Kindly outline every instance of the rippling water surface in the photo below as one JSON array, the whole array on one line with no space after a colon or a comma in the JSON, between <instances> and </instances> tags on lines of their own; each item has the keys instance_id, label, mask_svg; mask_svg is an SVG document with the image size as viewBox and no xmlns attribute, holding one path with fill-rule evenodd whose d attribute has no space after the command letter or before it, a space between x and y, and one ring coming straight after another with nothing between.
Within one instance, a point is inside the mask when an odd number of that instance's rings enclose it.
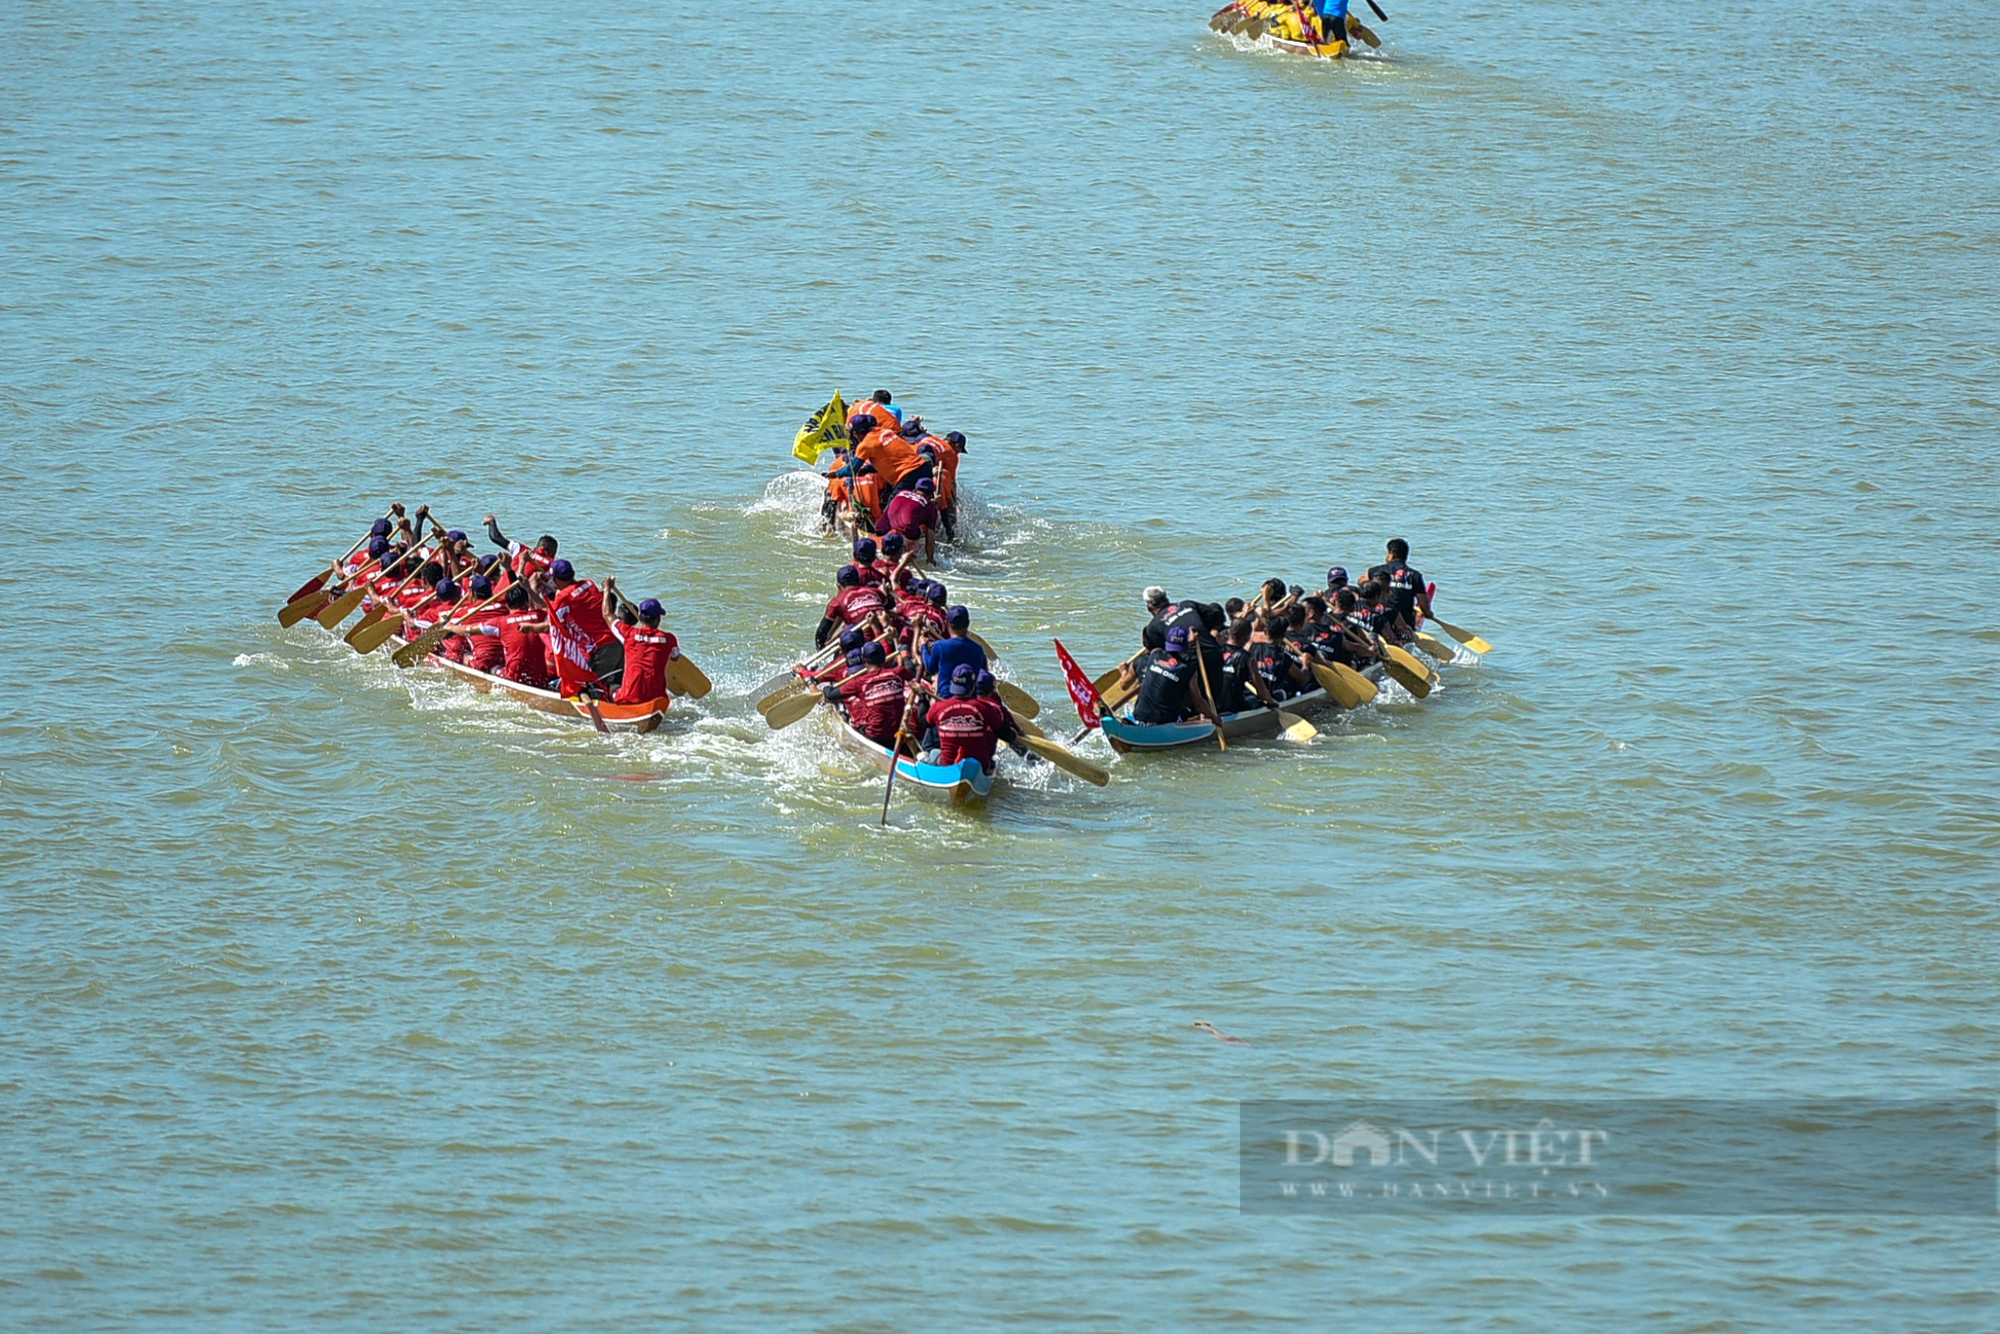
<instances>
[{"instance_id":1,"label":"rippling water surface","mask_svg":"<svg viewBox=\"0 0 2000 1334\"><path fill-rule=\"evenodd\" d=\"M0 467L8 499L7 694L0 702L1 1325L23 1328L1052 1328L1991 1329L1998 1319L1991 1219L1258 1218L1237 1212L1236 1103L1245 1097L1918 1095L1994 1088L1996 671L2000 91L1983 7L1943 0L1862 15L1785 0L1749 8L1397 4L1380 58L1324 67L1233 47L1190 5L959 4L761 12L666 5L279 5L16 4L0 15ZM1108 789L1026 772L984 812L896 804L814 724L770 734L743 696L808 635L833 561L785 446L806 409L878 386L971 439L969 536L942 576L1058 719L1053 633L1097 670L1123 656L1144 584L1220 598L1274 572L1302 581L1407 534L1445 612L1498 646L1431 697L1328 720L1314 744L1117 761ZM560 538L584 569L658 596L719 689L648 738L603 739L273 622L275 605L393 497Z\"/></svg>"}]
</instances>

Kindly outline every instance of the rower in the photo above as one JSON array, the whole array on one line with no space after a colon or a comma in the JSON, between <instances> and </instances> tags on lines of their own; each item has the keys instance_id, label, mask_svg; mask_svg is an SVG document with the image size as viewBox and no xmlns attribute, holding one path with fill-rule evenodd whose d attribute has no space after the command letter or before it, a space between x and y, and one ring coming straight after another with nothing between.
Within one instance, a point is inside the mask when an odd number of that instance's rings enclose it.
<instances>
[{"instance_id":1,"label":"rower","mask_svg":"<svg viewBox=\"0 0 2000 1334\"><path fill-rule=\"evenodd\" d=\"M1374 643L1373 625L1362 611L1354 588L1342 588L1336 596L1333 609L1335 620L1344 631L1352 666L1377 659L1380 654Z\"/></svg>"},{"instance_id":2,"label":"rower","mask_svg":"<svg viewBox=\"0 0 2000 1334\"><path fill-rule=\"evenodd\" d=\"M623 648L611 631L604 614L604 594L593 581L578 579L569 560L557 558L551 564L548 572L554 590L549 599L549 615L590 644L589 667L600 679L608 680L623 666Z\"/></svg>"},{"instance_id":3,"label":"rower","mask_svg":"<svg viewBox=\"0 0 2000 1334\"><path fill-rule=\"evenodd\" d=\"M883 580L877 567L878 547L875 539L867 536L856 537L852 547L853 565L863 585L881 585Z\"/></svg>"},{"instance_id":4,"label":"rower","mask_svg":"<svg viewBox=\"0 0 2000 1334\"><path fill-rule=\"evenodd\" d=\"M1320 44L1345 43L1347 39L1349 0L1313 0L1321 31Z\"/></svg>"},{"instance_id":5,"label":"rower","mask_svg":"<svg viewBox=\"0 0 2000 1334\"><path fill-rule=\"evenodd\" d=\"M494 516L490 514L484 516L486 535L493 544L506 550L510 559L512 572L523 577L531 573L547 573L551 567L558 549L557 539L553 535L543 534L532 547L508 540L499 530Z\"/></svg>"},{"instance_id":6,"label":"rower","mask_svg":"<svg viewBox=\"0 0 2000 1334\"><path fill-rule=\"evenodd\" d=\"M1256 678L1248 649L1253 629L1250 619L1238 617L1229 625L1221 651L1221 669L1211 674L1217 710L1223 714L1240 712L1251 706L1252 683Z\"/></svg>"},{"instance_id":7,"label":"rower","mask_svg":"<svg viewBox=\"0 0 2000 1334\"><path fill-rule=\"evenodd\" d=\"M842 566L836 575L837 592L827 605L821 622L815 634L815 647L822 649L836 628L860 626L885 609L888 603L887 593L879 587L864 583L858 569L852 564Z\"/></svg>"},{"instance_id":8,"label":"rower","mask_svg":"<svg viewBox=\"0 0 2000 1334\"><path fill-rule=\"evenodd\" d=\"M664 607L656 598L646 598L637 605L637 624L616 623L611 629L623 648L622 676L612 702L618 704L647 704L667 695L666 676L669 661L679 657L677 637L660 627ZM619 600L624 610L630 610L630 604L617 594L614 580L607 579L606 585Z\"/></svg>"},{"instance_id":9,"label":"rower","mask_svg":"<svg viewBox=\"0 0 2000 1334\"><path fill-rule=\"evenodd\" d=\"M503 666L498 674L508 679L539 689L548 689L552 680L552 667L548 657L546 639L548 623L543 612L530 606L528 586L524 583L518 583L508 589L504 599L507 611L496 623L495 633L500 639L503 650Z\"/></svg>"},{"instance_id":10,"label":"rower","mask_svg":"<svg viewBox=\"0 0 2000 1334\"><path fill-rule=\"evenodd\" d=\"M1195 636L1185 626L1175 626L1165 632L1162 647L1142 654L1120 668L1121 682L1128 691L1136 683L1139 694L1131 712L1134 720L1142 724L1170 724L1208 711L1209 702L1200 685Z\"/></svg>"},{"instance_id":11,"label":"rower","mask_svg":"<svg viewBox=\"0 0 2000 1334\"><path fill-rule=\"evenodd\" d=\"M938 512L934 502L935 482L928 476L917 481L913 490L899 491L889 500L885 516L888 528L900 535L910 544L921 538L924 545L926 561L935 565L935 532L938 522Z\"/></svg>"},{"instance_id":12,"label":"rower","mask_svg":"<svg viewBox=\"0 0 2000 1334\"><path fill-rule=\"evenodd\" d=\"M1032 754L1021 740L1021 735L1011 711L999 697L997 677L989 670L982 670L975 676L973 701L985 710L999 741L1009 746L1018 755L1028 759Z\"/></svg>"},{"instance_id":13,"label":"rower","mask_svg":"<svg viewBox=\"0 0 2000 1334\"><path fill-rule=\"evenodd\" d=\"M937 683L940 690L952 679L960 668L969 668L974 675L989 666L984 649L969 634L970 612L964 605L954 605L946 611L947 637L936 640L923 649L921 659L924 675Z\"/></svg>"},{"instance_id":14,"label":"rower","mask_svg":"<svg viewBox=\"0 0 2000 1334\"><path fill-rule=\"evenodd\" d=\"M967 758L977 759L988 774L995 770L994 753L1000 737L991 712L974 698L979 668L961 663L951 671L948 685L941 688L939 700L926 712L925 763L955 767Z\"/></svg>"},{"instance_id":15,"label":"rower","mask_svg":"<svg viewBox=\"0 0 2000 1334\"><path fill-rule=\"evenodd\" d=\"M845 702L848 721L855 730L884 748L893 748L904 721L904 708L914 673L905 666L889 664L886 647L879 640L870 640L858 647L859 670L841 682L823 686L822 695L828 702L838 705Z\"/></svg>"},{"instance_id":16,"label":"rower","mask_svg":"<svg viewBox=\"0 0 2000 1334\"><path fill-rule=\"evenodd\" d=\"M1306 667L1284 642L1288 625L1285 619L1274 615L1265 617L1257 622L1249 648L1253 669L1272 698L1282 700L1309 688L1313 679Z\"/></svg>"},{"instance_id":17,"label":"rower","mask_svg":"<svg viewBox=\"0 0 2000 1334\"><path fill-rule=\"evenodd\" d=\"M1327 586L1322 596L1330 604L1342 589L1349 587L1349 575L1344 566L1335 565L1330 567L1327 573Z\"/></svg>"},{"instance_id":18,"label":"rower","mask_svg":"<svg viewBox=\"0 0 2000 1334\"><path fill-rule=\"evenodd\" d=\"M1419 623L1419 612L1426 616L1433 614L1423 575L1408 563L1409 543L1398 536L1387 541L1385 562L1370 569L1367 578L1385 583L1387 590L1386 604L1394 617L1406 622L1411 634Z\"/></svg>"},{"instance_id":19,"label":"rower","mask_svg":"<svg viewBox=\"0 0 2000 1334\"><path fill-rule=\"evenodd\" d=\"M496 674L505 666L505 650L497 629L499 621L507 614L505 606L496 604L483 607L456 624L463 632L467 664L474 669L489 674ZM494 593L494 584L487 574L475 574L468 581L468 589L479 602L486 602ZM486 627L494 627L489 634Z\"/></svg>"}]
</instances>

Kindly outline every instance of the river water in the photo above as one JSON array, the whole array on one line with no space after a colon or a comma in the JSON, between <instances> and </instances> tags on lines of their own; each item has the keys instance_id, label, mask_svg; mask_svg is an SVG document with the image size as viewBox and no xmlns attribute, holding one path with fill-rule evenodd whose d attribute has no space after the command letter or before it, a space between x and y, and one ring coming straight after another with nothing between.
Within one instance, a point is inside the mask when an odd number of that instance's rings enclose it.
<instances>
[{"instance_id":1,"label":"river water","mask_svg":"<svg viewBox=\"0 0 2000 1334\"><path fill-rule=\"evenodd\" d=\"M0 706L1 1323L12 1328L1050 1328L1991 1329L1998 1319L1991 1218L1260 1217L1239 1212L1235 1117L1246 1097L1990 1095L1995 1083L1996 662L2000 95L1984 7L1948 0L1852 14L1789 0L1742 8L1394 4L1380 58L1326 67L1233 47L1193 4L854 4L769 15L685 5L281 6L187 2L0 11L0 473L8 495L7 694ZM971 441L967 535L941 575L1058 725L1067 713L1050 637L1101 671L1133 640L1143 585L1218 599L1274 572L1304 583L1407 535L1445 613L1496 645L1430 697L1323 720L1315 743L1116 761L1108 789L1024 771L982 812L896 803L814 723L770 734L743 695L807 638L835 561L786 446L811 407L878 387ZM276 606L393 499L560 538L584 571L657 596L718 689L652 736L612 741L274 623Z\"/></svg>"}]
</instances>

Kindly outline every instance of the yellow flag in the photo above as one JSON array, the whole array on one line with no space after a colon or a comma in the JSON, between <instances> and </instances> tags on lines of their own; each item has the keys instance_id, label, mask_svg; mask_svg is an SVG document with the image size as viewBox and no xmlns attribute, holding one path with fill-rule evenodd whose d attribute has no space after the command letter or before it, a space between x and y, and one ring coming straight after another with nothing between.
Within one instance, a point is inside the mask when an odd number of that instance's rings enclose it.
<instances>
[{"instance_id":1,"label":"yellow flag","mask_svg":"<svg viewBox=\"0 0 2000 1334\"><path fill-rule=\"evenodd\" d=\"M795 437L793 452L796 457L809 466L815 465L822 452L845 444L847 439L845 427L846 409L840 394L836 392L828 403L808 420Z\"/></svg>"}]
</instances>

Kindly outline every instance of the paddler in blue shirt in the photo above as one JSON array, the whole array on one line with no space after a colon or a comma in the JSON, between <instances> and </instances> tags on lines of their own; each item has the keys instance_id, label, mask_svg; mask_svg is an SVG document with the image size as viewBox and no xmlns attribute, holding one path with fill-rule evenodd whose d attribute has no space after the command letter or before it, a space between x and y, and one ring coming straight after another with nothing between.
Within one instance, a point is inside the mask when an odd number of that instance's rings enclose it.
<instances>
[{"instance_id":1,"label":"paddler in blue shirt","mask_svg":"<svg viewBox=\"0 0 2000 1334\"><path fill-rule=\"evenodd\" d=\"M1349 0L1315 0L1315 5L1319 16L1323 43L1347 40L1347 25Z\"/></svg>"}]
</instances>

